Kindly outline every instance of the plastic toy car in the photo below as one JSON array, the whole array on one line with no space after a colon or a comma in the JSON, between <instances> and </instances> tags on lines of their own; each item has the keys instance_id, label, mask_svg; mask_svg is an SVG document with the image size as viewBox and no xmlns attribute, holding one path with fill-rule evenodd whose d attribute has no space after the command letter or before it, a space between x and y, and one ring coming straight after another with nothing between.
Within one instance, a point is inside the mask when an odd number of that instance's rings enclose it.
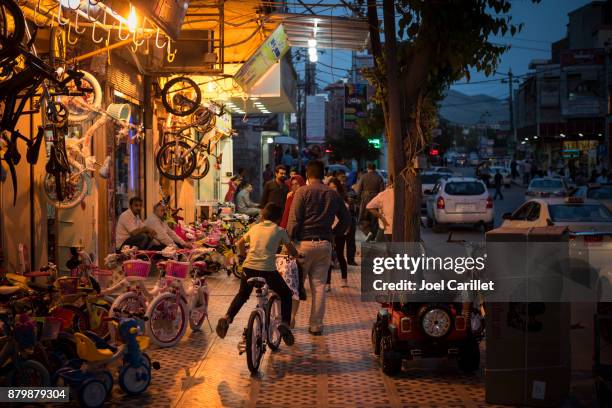
<instances>
[{"instance_id":1,"label":"plastic toy car","mask_svg":"<svg viewBox=\"0 0 612 408\"><path fill-rule=\"evenodd\" d=\"M480 363L479 341L483 338L484 326L484 319L479 310L475 309L471 302L461 303L395 303L383 303L372 329L372 343L374 352L380 359L382 370L385 374L390 375L400 373L404 359L453 357L457 359L459 368L466 373L478 370Z\"/></svg>"}]
</instances>

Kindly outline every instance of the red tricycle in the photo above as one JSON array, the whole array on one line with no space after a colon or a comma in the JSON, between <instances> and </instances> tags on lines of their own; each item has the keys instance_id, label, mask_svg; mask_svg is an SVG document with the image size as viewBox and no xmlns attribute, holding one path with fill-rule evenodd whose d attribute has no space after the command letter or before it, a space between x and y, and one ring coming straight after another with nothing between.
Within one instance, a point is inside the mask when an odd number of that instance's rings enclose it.
<instances>
[{"instance_id":1,"label":"red tricycle","mask_svg":"<svg viewBox=\"0 0 612 408\"><path fill-rule=\"evenodd\" d=\"M385 374L390 375L400 373L404 359L427 358L441 358L445 357L456 358L459 368L465 372L474 372L479 368L480 362L479 343L484 336L484 318L480 308L471 302L457 303L421 303L381 302L381 307L377 315L377 319L372 328L372 343L374 352L380 359L382 370Z\"/></svg>"}]
</instances>

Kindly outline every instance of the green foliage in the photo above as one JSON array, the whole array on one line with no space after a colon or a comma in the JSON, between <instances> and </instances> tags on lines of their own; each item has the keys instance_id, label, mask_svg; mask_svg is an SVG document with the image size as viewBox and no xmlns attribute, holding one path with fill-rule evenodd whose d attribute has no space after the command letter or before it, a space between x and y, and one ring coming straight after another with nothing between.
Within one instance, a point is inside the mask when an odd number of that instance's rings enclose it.
<instances>
[{"instance_id":1,"label":"green foliage","mask_svg":"<svg viewBox=\"0 0 612 408\"><path fill-rule=\"evenodd\" d=\"M375 103L371 108L367 110L368 117L364 118L359 118L357 121L357 131L363 138L367 139L373 136L383 136L385 124L383 112L381 107L379 104Z\"/></svg>"},{"instance_id":2,"label":"green foliage","mask_svg":"<svg viewBox=\"0 0 612 408\"><path fill-rule=\"evenodd\" d=\"M359 161L371 161L376 160L379 156L380 152L368 142L368 138L374 135L364 136L357 131L348 129L344 131L343 137L336 139L329 139L327 142L332 151L330 158L334 161L350 160L355 159Z\"/></svg>"}]
</instances>

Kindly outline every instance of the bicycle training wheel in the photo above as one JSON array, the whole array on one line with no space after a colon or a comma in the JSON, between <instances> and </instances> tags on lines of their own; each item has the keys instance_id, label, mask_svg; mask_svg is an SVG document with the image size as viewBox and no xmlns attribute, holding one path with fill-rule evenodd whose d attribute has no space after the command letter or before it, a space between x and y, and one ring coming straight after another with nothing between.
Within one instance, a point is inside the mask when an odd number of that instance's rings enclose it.
<instances>
[{"instance_id":1,"label":"bicycle training wheel","mask_svg":"<svg viewBox=\"0 0 612 408\"><path fill-rule=\"evenodd\" d=\"M182 301L178 300L176 295L172 293L164 293L153 300L149 306L146 316L149 318L145 323L146 331L152 342L160 347L171 347L178 343L184 334L186 330L188 320L186 306Z\"/></svg>"},{"instance_id":2,"label":"bicycle training wheel","mask_svg":"<svg viewBox=\"0 0 612 408\"><path fill-rule=\"evenodd\" d=\"M57 208L64 209L72 208L82 202L87 192L87 184L85 178L85 172L82 165L73 159L68 159L70 167L70 173L64 176L63 201L57 200L56 179L54 175L47 173L44 179L43 186L44 193L48 201Z\"/></svg>"},{"instance_id":3,"label":"bicycle training wheel","mask_svg":"<svg viewBox=\"0 0 612 408\"><path fill-rule=\"evenodd\" d=\"M182 180L188 177L194 172L196 165L196 157L194 151L188 152L190 147L185 141L179 141L178 144L174 141L169 141L162 146L156 156L156 165L161 175L171 180Z\"/></svg>"},{"instance_id":4,"label":"bicycle training wheel","mask_svg":"<svg viewBox=\"0 0 612 408\"><path fill-rule=\"evenodd\" d=\"M22 12L19 6L15 1L9 0L0 0L0 35L3 39L0 43L0 58L4 57L10 49L15 47L22 42L25 32L25 20Z\"/></svg>"},{"instance_id":5,"label":"bicycle training wheel","mask_svg":"<svg viewBox=\"0 0 612 408\"><path fill-rule=\"evenodd\" d=\"M266 310L266 319L268 323L268 336L267 343L271 350L275 351L279 348L281 340L281 335L278 329L279 326L282 321L281 314L281 303L280 298L277 294L273 294L269 297L268 304Z\"/></svg>"},{"instance_id":6,"label":"bicycle training wheel","mask_svg":"<svg viewBox=\"0 0 612 408\"><path fill-rule=\"evenodd\" d=\"M191 79L183 76L179 76L168 81L162 89L162 103L166 110L176 116L187 116L195 112L200 105L202 97L200 87Z\"/></svg>"},{"instance_id":7,"label":"bicycle training wheel","mask_svg":"<svg viewBox=\"0 0 612 408\"><path fill-rule=\"evenodd\" d=\"M190 178L195 179L201 179L205 177L208 173L210 169L210 162L208 156L202 151L198 151L196 158L196 165L193 172L191 173Z\"/></svg>"},{"instance_id":8,"label":"bicycle training wheel","mask_svg":"<svg viewBox=\"0 0 612 408\"><path fill-rule=\"evenodd\" d=\"M20 387L48 387L51 383L49 372L41 363L33 360L25 360L18 363L14 363L15 365L11 371L10 371L7 376L9 386Z\"/></svg>"},{"instance_id":9,"label":"bicycle training wheel","mask_svg":"<svg viewBox=\"0 0 612 408\"><path fill-rule=\"evenodd\" d=\"M257 311L252 311L251 315L250 315L246 332L246 351L247 365L252 374L258 372L262 356L263 356L263 328L260 315Z\"/></svg>"}]
</instances>

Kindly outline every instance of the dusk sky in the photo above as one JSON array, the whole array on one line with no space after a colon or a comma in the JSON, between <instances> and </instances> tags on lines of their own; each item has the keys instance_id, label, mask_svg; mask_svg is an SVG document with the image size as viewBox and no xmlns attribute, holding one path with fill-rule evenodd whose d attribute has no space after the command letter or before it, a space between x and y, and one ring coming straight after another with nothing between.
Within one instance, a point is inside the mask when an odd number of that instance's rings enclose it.
<instances>
[{"instance_id":1,"label":"dusk sky","mask_svg":"<svg viewBox=\"0 0 612 408\"><path fill-rule=\"evenodd\" d=\"M530 0L512 1L512 8L510 13L513 17L512 22L517 23L524 22L524 29L514 37L493 37L492 41L512 45L512 48L503 55L498 71L505 74L511 69L515 75L521 75L528 72L528 63L534 59L545 59L550 58L550 49L551 43L565 37L568 20L567 14L571 11L589 3L587 0L543 0L540 4L535 4ZM351 52L342 50L325 50L324 54L320 55L317 67L317 84L321 88L328 84L344 77L351 64ZM474 72L470 82L488 81L483 83L473 83L466 85L455 85L451 88L467 94L486 94L500 99L508 97L508 83L501 83L502 76L498 75L486 78L483 74ZM304 75L303 64L297 67L300 78ZM337 13L330 11L317 10L320 14Z\"/></svg>"}]
</instances>

